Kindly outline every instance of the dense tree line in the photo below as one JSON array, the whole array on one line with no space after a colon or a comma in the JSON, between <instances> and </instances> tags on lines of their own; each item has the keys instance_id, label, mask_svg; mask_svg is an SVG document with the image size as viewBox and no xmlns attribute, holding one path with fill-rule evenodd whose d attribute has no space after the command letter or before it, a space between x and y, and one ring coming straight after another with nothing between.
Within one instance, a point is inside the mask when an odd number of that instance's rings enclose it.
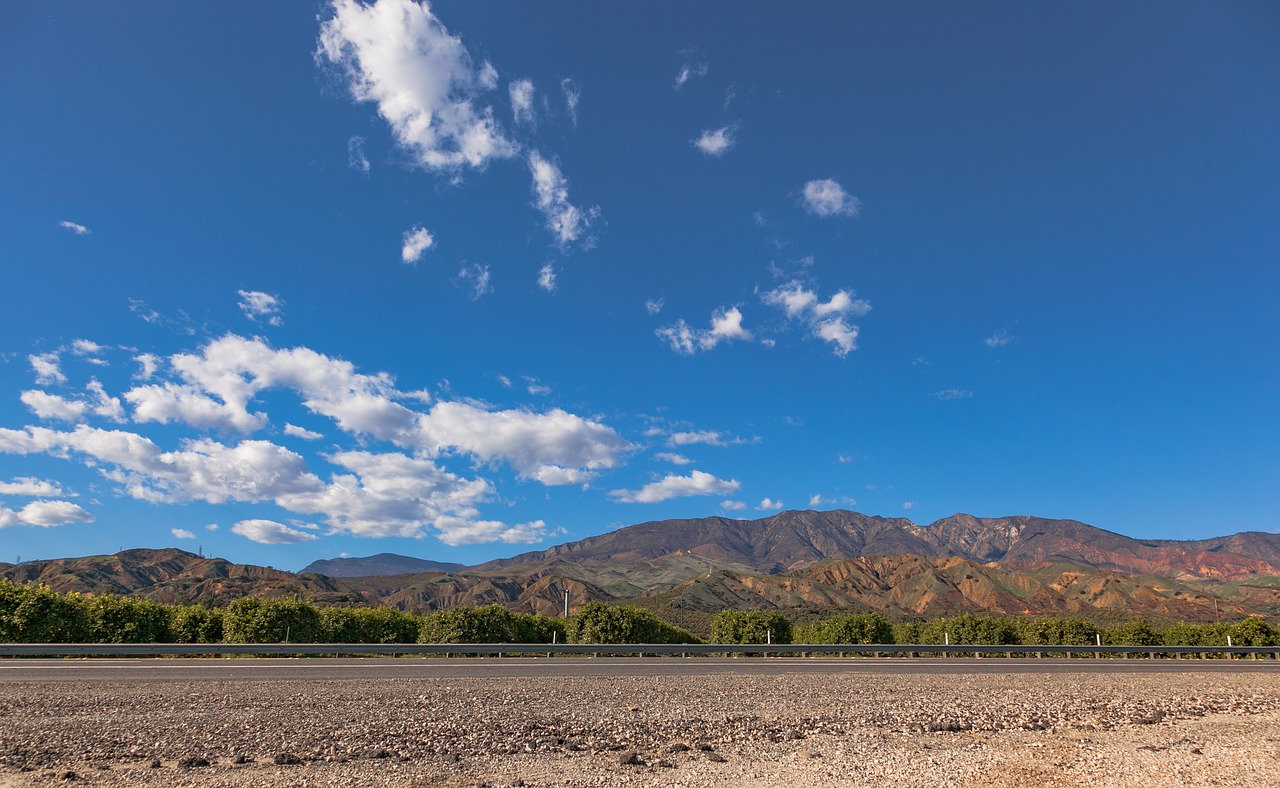
<instances>
[{"instance_id":1,"label":"dense tree line","mask_svg":"<svg viewBox=\"0 0 1280 788\"><path fill-rule=\"evenodd\" d=\"M102 594L58 593L43 586L0 581L0 641L42 643L316 643L495 643L672 644L701 642L697 636L639 608L591 602L567 619L513 612L497 604L476 608L455 608L418 615L386 607L318 607L306 601L245 597L222 607L163 605L146 600ZM1272 646L1280 643L1280 633L1256 616L1227 624L1176 623L1161 630L1140 619L1103 628L1083 619L1047 617L1019 618L964 614L935 620L892 624L878 613L843 614L795 627L781 610L725 611L712 618L709 642L732 644L798 643L821 644L1090 645L1225 646Z\"/></svg>"}]
</instances>

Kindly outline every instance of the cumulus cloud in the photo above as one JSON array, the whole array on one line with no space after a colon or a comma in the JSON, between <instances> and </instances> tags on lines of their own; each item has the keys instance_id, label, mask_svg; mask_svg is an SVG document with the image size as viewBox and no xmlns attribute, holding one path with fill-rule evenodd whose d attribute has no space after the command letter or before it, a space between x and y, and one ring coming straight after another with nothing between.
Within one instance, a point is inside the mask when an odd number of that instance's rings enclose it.
<instances>
[{"instance_id":1,"label":"cumulus cloud","mask_svg":"<svg viewBox=\"0 0 1280 788\"><path fill-rule=\"evenodd\" d=\"M290 423L286 423L283 431L286 435L310 441L318 440L324 437L323 433L316 432Z\"/></svg>"},{"instance_id":2,"label":"cumulus cloud","mask_svg":"<svg viewBox=\"0 0 1280 788\"><path fill-rule=\"evenodd\" d=\"M681 66L675 77L673 88L678 92L692 79L705 76L709 71L707 64L698 62L688 63Z\"/></svg>"},{"instance_id":3,"label":"cumulus cloud","mask_svg":"<svg viewBox=\"0 0 1280 788\"><path fill-rule=\"evenodd\" d=\"M693 460L685 456L678 453L660 452L654 455L656 459L676 465L681 466L692 464Z\"/></svg>"},{"instance_id":4,"label":"cumulus cloud","mask_svg":"<svg viewBox=\"0 0 1280 788\"><path fill-rule=\"evenodd\" d=\"M281 523L264 519L251 519L238 522L231 527L232 532L245 537L257 543L277 545L284 544L294 544L318 539L315 534L289 527Z\"/></svg>"},{"instance_id":5,"label":"cumulus cloud","mask_svg":"<svg viewBox=\"0 0 1280 788\"><path fill-rule=\"evenodd\" d=\"M76 339L71 344L71 349L74 355L84 357L88 357L100 354L107 350L106 347L90 340L84 339Z\"/></svg>"},{"instance_id":6,"label":"cumulus cloud","mask_svg":"<svg viewBox=\"0 0 1280 788\"><path fill-rule=\"evenodd\" d=\"M264 323L271 326L283 326L283 318L281 313L284 303L278 296L259 291L238 290L239 301L238 305L247 318L255 322Z\"/></svg>"},{"instance_id":7,"label":"cumulus cloud","mask_svg":"<svg viewBox=\"0 0 1280 788\"><path fill-rule=\"evenodd\" d=\"M1012 342L1013 338L1007 329L1000 329L990 336L984 339L985 345L989 348L996 348L1006 346Z\"/></svg>"},{"instance_id":8,"label":"cumulus cloud","mask_svg":"<svg viewBox=\"0 0 1280 788\"><path fill-rule=\"evenodd\" d=\"M540 288L549 293L555 293L557 286L557 276L551 262L543 265L539 272L537 283Z\"/></svg>"},{"instance_id":9,"label":"cumulus cloud","mask_svg":"<svg viewBox=\"0 0 1280 788\"><path fill-rule=\"evenodd\" d=\"M810 289L796 279L760 295L762 303L782 309L788 319L805 324L812 335L832 344L834 353L842 358L855 349L859 330L858 326L849 323L847 318L864 316L871 311L870 302L863 299L855 299L853 291L839 290L826 301L821 301L816 292Z\"/></svg>"},{"instance_id":10,"label":"cumulus cloud","mask_svg":"<svg viewBox=\"0 0 1280 788\"><path fill-rule=\"evenodd\" d=\"M736 144L736 126L725 126L718 129L712 129L704 130L698 137L691 141L691 144L707 156L718 157L722 156Z\"/></svg>"},{"instance_id":11,"label":"cumulus cloud","mask_svg":"<svg viewBox=\"0 0 1280 788\"><path fill-rule=\"evenodd\" d=\"M509 82L508 88L515 124L533 125L536 123L534 104L534 97L535 89L531 80L526 79Z\"/></svg>"},{"instance_id":12,"label":"cumulus cloud","mask_svg":"<svg viewBox=\"0 0 1280 788\"><path fill-rule=\"evenodd\" d=\"M351 169L367 174L370 172L370 163L367 158L364 149L364 138L360 136L352 136L348 141L348 164Z\"/></svg>"},{"instance_id":13,"label":"cumulus cloud","mask_svg":"<svg viewBox=\"0 0 1280 788\"><path fill-rule=\"evenodd\" d=\"M803 188L803 199L806 210L815 215L821 217L846 216L850 217L857 216L861 207L860 201L848 193L835 179L821 179L808 181Z\"/></svg>"},{"instance_id":14,"label":"cumulus cloud","mask_svg":"<svg viewBox=\"0 0 1280 788\"><path fill-rule=\"evenodd\" d=\"M720 508L727 511L739 511L744 510L748 507L745 502L730 500L725 500L720 503Z\"/></svg>"},{"instance_id":15,"label":"cumulus cloud","mask_svg":"<svg viewBox=\"0 0 1280 788\"><path fill-rule=\"evenodd\" d=\"M415 226L403 234L402 241L402 261L407 264L418 262L426 251L434 245L434 237L427 229L420 226Z\"/></svg>"},{"instance_id":16,"label":"cumulus cloud","mask_svg":"<svg viewBox=\"0 0 1280 788\"><path fill-rule=\"evenodd\" d=\"M689 476L670 474L657 481L645 485L639 490L620 489L611 491L608 495L618 501L625 503L656 503L679 497L728 494L740 489L741 483L735 480L723 480L705 472L693 470Z\"/></svg>"},{"instance_id":17,"label":"cumulus cloud","mask_svg":"<svg viewBox=\"0 0 1280 788\"><path fill-rule=\"evenodd\" d=\"M31 497L76 497L75 493L66 491L57 483L32 477L15 477L11 482L0 482L0 495L5 495Z\"/></svg>"},{"instance_id":18,"label":"cumulus cloud","mask_svg":"<svg viewBox=\"0 0 1280 788\"><path fill-rule=\"evenodd\" d=\"M917 507L917 502L913 501L907 501L903 503L902 508L905 510L911 510Z\"/></svg>"},{"instance_id":19,"label":"cumulus cloud","mask_svg":"<svg viewBox=\"0 0 1280 788\"><path fill-rule=\"evenodd\" d=\"M44 527L52 527L76 523L91 523L95 518L88 512L76 504L66 501L55 500L53 501L33 501L16 512L0 506L0 527L22 525Z\"/></svg>"},{"instance_id":20,"label":"cumulus cloud","mask_svg":"<svg viewBox=\"0 0 1280 788\"><path fill-rule=\"evenodd\" d=\"M36 375L36 383L43 385L52 385L66 383L67 379L60 369L60 354L57 350L41 354L33 354L27 357Z\"/></svg>"},{"instance_id":21,"label":"cumulus cloud","mask_svg":"<svg viewBox=\"0 0 1280 788\"><path fill-rule=\"evenodd\" d=\"M780 500L775 501L767 497L762 499L756 508L762 511L777 511L784 508L784 503Z\"/></svg>"},{"instance_id":22,"label":"cumulus cloud","mask_svg":"<svg viewBox=\"0 0 1280 788\"><path fill-rule=\"evenodd\" d=\"M654 332L659 338L668 343L672 350L682 355L691 355L698 351L708 351L725 341L739 340L750 341L754 336L742 326L743 314L737 306L726 309L719 309L712 313L710 329L692 329L682 318L673 324L659 328Z\"/></svg>"},{"instance_id":23,"label":"cumulus cloud","mask_svg":"<svg viewBox=\"0 0 1280 788\"><path fill-rule=\"evenodd\" d=\"M489 160L513 157L518 147L505 137L494 118L492 107L478 105L481 95L497 86L497 72L487 61L478 67L459 37L453 36L433 13L428 2L415 3L410 0L380 0L368 5L352 0L332 0L333 15L322 23L316 59L335 65L355 101L373 103L391 129L399 145L411 153L419 164L430 169L455 169L462 166L483 167Z\"/></svg>"},{"instance_id":24,"label":"cumulus cloud","mask_svg":"<svg viewBox=\"0 0 1280 788\"><path fill-rule=\"evenodd\" d=\"M170 533L174 538L181 539L193 540L197 538L195 534L189 530L178 528L171 528Z\"/></svg>"},{"instance_id":25,"label":"cumulus cloud","mask_svg":"<svg viewBox=\"0 0 1280 788\"><path fill-rule=\"evenodd\" d=\"M532 176L535 205L545 218L547 228L552 234L558 246L566 247L578 241L588 230L591 224L600 215L597 207L581 209L570 202L567 181L556 164L544 158L535 150L530 153L527 161Z\"/></svg>"},{"instance_id":26,"label":"cumulus cloud","mask_svg":"<svg viewBox=\"0 0 1280 788\"><path fill-rule=\"evenodd\" d=\"M581 98L581 93L580 89L574 80L570 78L563 78L560 84L565 103L572 125L576 128L578 124L578 108Z\"/></svg>"},{"instance_id":27,"label":"cumulus cloud","mask_svg":"<svg viewBox=\"0 0 1280 788\"><path fill-rule=\"evenodd\" d=\"M73 233L78 236L81 236L91 234L91 230L85 226L71 221L63 220L58 222L58 226Z\"/></svg>"},{"instance_id":28,"label":"cumulus cloud","mask_svg":"<svg viewBox=\"0 0 1280 788\"><path fill-rule=\"evenodd\" d=\"M78 421L83 419L87 406L85 402L72 400L40 390L27 390L20 393L20 401L25 405L39 418L53 420Z\"/></svg>"}]
</instances>

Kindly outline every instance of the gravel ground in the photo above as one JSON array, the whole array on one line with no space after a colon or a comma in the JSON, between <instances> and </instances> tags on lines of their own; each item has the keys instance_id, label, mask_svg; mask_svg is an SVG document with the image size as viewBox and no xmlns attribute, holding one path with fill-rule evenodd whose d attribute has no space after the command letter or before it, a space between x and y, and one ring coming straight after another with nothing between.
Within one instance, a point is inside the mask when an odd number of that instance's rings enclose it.
<instances>
[{"instance_id":1,"label":"gravel ground","mask_svg":"<svg viewBox=\"0 0 1280 788\"><path fill-rule=\"evenodd\" d=\"M405 679L328 681L0 683L0 786L87 784L107 786L545 786L879 785L1280 785L1280 673L1210 674L1189 670L1181 674L833 675L746 676L716 671L703 676Z\"/></svg>"}]
</instances>

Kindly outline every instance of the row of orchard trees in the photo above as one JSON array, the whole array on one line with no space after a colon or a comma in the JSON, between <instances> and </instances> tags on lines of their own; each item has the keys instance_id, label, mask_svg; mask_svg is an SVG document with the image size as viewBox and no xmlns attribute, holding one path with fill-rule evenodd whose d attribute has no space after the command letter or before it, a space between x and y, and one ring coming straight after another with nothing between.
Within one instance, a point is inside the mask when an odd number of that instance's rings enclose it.
<instances>
[{"instance_id":1,"label":"row of orchard trees","mask_svg":"<svg viewBox=\"0 0 1280 788\"><path fill-rule=\"evenodd\" d=\"M475 608L455 608L419 615L384 607L319 607L299 600L242 598L222 608L162 605L147 600L110 595L58 593L43 587L0 580L0 642L60 643L492 643L673 644L702 642L694 634L666 623L644 609L589 603L567 620L510 611L499 605ZM1160 630L1139 619L1103 629L1087 621L1067 618L1009 618L963 615L930 621L893 624L877 613L841 615L795 627L781 611L725 611L713 617L709 642L731 644L854 644L1093 645L1099 639L1106 645L1227 646L1266 646L1280 644L1280 634L1256 617L1229 624L1176 624Z\"/></svg>"},{"instance_id":2,"label":"row of orchard trees","mask_svg":"<svg viewBox=\"0 0 1280 788\"><path fill-rule=\"evenodd\" d=\"M1251 617L1238 622L1207 624L1177 623L1159 630L1140 618L1104 628L1082 619L1046 617L1022 618L977 616L969 614L929 621L892 624L878 613L838 615L795 628L782 612L757 610L744 612L726 611L713 617L711 641L718 643L888 644L1021 645L1095 645L1100 641L1105 645L1162 646L1226 646L1230 644L1238 646L1273 646L1280 643L1280 634L1260 618Z\"/></svg>"},{"instance_id":3,"label":"row of orchard trees","mask_svg":"<svg viewBox=\"0 0 1280 788\"><path fill-rule=\"evenodd\" d=\"M589 603L567 620L510 611L499 605L475 608L456 608L417 615L386 607L318 607L305 601L245 597L220 608L158 604L148 600L102 594L57 593L43 586L21 585L0 579L0 642L57 643L496 643L699 643L693 634L663 622L647 610Z\"/></svg>"}]
</instances>

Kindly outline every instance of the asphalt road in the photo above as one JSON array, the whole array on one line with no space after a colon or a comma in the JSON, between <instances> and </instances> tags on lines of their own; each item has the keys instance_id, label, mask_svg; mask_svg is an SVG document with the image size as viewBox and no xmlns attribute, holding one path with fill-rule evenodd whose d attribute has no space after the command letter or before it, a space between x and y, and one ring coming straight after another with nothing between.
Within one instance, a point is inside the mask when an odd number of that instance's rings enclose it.
<instances>
[{"instance_id":1,"label":"asphalt road","mask_svg":"<svg viewBox=\"0 0 1280 788\"><path fill-rule=\"evenodd\" d=\"M0 659L0 683L35 682L292 681L330 681L360 679L503 678L571 676L583 677L722 675L835 674L913 675L1032 674L1156 674L1280 672L1280 660L1123 659L1017 659L997 658L905 659L727 658L649 658L460 658L268 659L235 658L201 659Z\"/></svg>"}]
</instances>

